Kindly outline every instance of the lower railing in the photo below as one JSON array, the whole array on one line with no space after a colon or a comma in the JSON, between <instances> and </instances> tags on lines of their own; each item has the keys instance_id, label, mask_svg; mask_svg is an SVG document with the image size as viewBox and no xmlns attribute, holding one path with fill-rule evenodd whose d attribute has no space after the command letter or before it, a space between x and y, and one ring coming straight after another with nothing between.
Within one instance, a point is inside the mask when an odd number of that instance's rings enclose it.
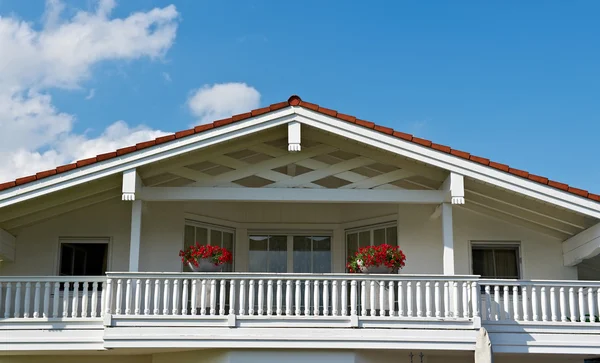
<instances>
[{"instance_id":1,"label":"lower railing","mask_svg":"<svg viewBox=\"0 0 600 363\"><path fill-rule=\"evenodd\" d=\"M478 315L478 301L470 298L474 294L479 295L475 276L399 275L315 274L219 273L215 274L193 273L139 273L135 274L121 273L109 273L107 283L107 301L105 313L119 315L185 315L218 316L226 315L249 316L380 316L403 318L421 318L442 319L471 318Z\"/></svg>"},{"instance_id":2,"label":"lower railing","mask_svg":"<svg viewBox=\"0 0 600 363\"><path fill-rule=\"evenodd\" d=\"M553 322L574 323L579 322L600 323L600 282L586 281L556 281L534 280L530 281L514 280L479 280L482 287L482 320L487 321L545 322Z\"/></svg>"}]
</instances>

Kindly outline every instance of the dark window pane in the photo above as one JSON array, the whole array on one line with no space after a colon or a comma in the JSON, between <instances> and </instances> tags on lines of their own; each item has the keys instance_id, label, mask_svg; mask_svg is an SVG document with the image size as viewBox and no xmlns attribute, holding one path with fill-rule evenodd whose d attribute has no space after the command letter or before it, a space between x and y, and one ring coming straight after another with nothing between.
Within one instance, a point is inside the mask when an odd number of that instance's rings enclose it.
<instances>
[{"instance_id":1,"label":"dark window pane","mask_svg":"<svg viewBox=\"0 0 600 363\"><path fill-rule=\"evenodd\" d=\"M397 227L389 227L387 228L386 229L386 238L387 244L394 246L396 246L398 245L397 240Z\"/></svg>"},{"instance_id":2,"label":"dark window pane","mask_svg":"<svg viewBox=\"0 0 600 363\"><path fill-rule=\"evenodd\" d=\"M373 241L373 245L379 245L384 244L386 243L386 239L385 228L380 228L382 229L378 229L374 230L373 235L374 240Z\"/></svg>"},{"instance_id":3,"label":"dark window pane","mask_svg":"<svg viewBox=\"0 0 600 363\"><path fill-rule=\"evenodd\" d=\"M277 273L283 273L287 272L287 236L271 236L269 240L269 251L268 272Z\"/></svg>"},{"instance_id":4,"label":"dark window pane","mask_svg":"<svg viewBox=\"0 0 600 363\"><path fill-rule=\"evenodd\" d=\"M63 243L61 246L61 255L60 259L61 263L60 275L87 276L97 276L106 274L107 264L107 259L108 243Z\"/></svg>"},{"instance_id":5,"label":"dark window pane","mask_svg":"<svg viewBox=\"0 0 600 363\"><path fill-rule=\"evenodd\" d=\"M312 237L313 243L313 273L331 273L331 237Z\"/></svg>"},{"instance_id":6,"label":"dark window pane","mask_svg":"<svg viewBox=\"0 0 600 363\"><path fill-rule=\"evenodd\" d=\"M484 278L494 278L503 279L507 278L512 279L520 279L518 267L518 249L514 247L474 247L472 250L473 270L473 274L480 275Z\"/></svg>"},{"instance_id":7,"label":"dark window pane","mask_svg":"<svg viewBox=\"0 0 600 363\"><path fill-rule=\"evenodd\" d=\"M60 275L73 275L73 249L70 245L66 244L62 244L61 248L60 267Z\"/></svg>"},{"instance_id":8,"label":"dark window pane","mask_svg":"<svg viewBox=\"0 0 600 363\"><path fill-rule=\"evenodd\" d=\"M499 249L495 251L495 256L496 274L497 278L518 279L517 254L515 249Z\"/></svg>"},{"instance_id":9,"label":"dark window pane","mask_svg":"<svg viewBox=\"0 0 600 363\"><path fill-rule=\"evenodd\" d=\"M249 247L249 272L267 272L268 264L268 236L250 236Z\"/></svg>"},{"instance_id":10,"label":"dark window pane","mask_svg":"<svg viewBox=\"0 0 600 363\"><path fill-rule=\"evenodd\" d=\"M185 226L184 235L184 249L194 244L195 244L195 228L192 226L187 225Z\"/></svg>"},{"instance_id":11,"label":"dark window pane","mask_svg":"<svg viewBox=\"0 0 600 363\"><path fill-rule=\"evenodd\" d=\"M211 239L211 245L222 247L222 232L217 230L212 230L210 231Z\"/></svg>"},{"instance_id":12,"label":"dark window pane","mask_svg":"<svg viewBox=\"0 0 600 363\"><path fill-rule=\"evenodd\" d=\"M310 273L312 261L311 260L311 241L310 237L302 236L294 236L293 241L293 273Z\"/></svg>"}]
</instances>

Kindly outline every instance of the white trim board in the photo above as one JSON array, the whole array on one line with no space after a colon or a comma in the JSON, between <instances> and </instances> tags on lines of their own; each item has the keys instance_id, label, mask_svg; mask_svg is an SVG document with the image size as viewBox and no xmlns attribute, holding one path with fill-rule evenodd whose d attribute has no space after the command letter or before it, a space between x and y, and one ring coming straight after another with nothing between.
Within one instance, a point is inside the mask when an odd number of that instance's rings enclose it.
<instances>
[{"instance_id":1,"label":"white trim board","mask_svg":"<svg viewBox=\"0 0 600 363\"><path fill-rule=\"evenodd\" d=\"M301 107L292 106L207 131L202 133L145 149L113 159L91 165L85 168L78 169L0 192L0 208L39 196L133 168L240 137L295 121L355 141L478 180L503 188L576 212L600 219L600 204L588 199L544 185L499 171L492 168L426 147L331 117Z\"/></svg>"}]
</instances>

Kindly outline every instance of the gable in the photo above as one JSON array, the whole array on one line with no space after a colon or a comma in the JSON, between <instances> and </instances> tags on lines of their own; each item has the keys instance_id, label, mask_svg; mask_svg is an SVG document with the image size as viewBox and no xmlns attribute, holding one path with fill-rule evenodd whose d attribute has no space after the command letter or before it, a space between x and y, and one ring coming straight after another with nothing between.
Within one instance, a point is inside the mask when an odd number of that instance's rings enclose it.
<instances>
[{"instance_id":1,"label":"gable","mask_svg":"<svg viewBox=\"0 0 600 363\"><path fill-rule=\"evenodd\" d=\"M292 96L288 101L187 130L105 154L73 163L0 185L0 208L9 205L135 168L141 168L213 146L237 141L245 136L254 135L296 121L313 129L375 148L379 150L446 171L451 171L476 180L595 218L600 218L600 196L501 164L381 126L303 101L298 96ZM245 180L247 187L260 185L261 179ZM217 164L221 167L229 168L236 162L228 159L229 165ZM261 183L283 181L265 178Z\"/></svg>"}]
</instances>

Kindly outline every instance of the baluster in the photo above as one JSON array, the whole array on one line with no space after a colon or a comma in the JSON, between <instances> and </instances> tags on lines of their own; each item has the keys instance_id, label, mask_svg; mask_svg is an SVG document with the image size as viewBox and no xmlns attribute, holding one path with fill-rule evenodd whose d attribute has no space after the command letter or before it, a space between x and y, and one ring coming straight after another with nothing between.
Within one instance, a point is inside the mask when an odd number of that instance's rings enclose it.
<instances>
[{"instance_id":1,"label":"baluster","mask_svg":"<svg viewBox=\"0 0 600 363\"><path fill-rule=\"evenodd\" d=\"M358 314L357 307L357 281L352 279L351 284L350 308L350 312L351 316L355 316Z\"/></svg>"},{"instance_id":2,"label":"baluster","mask_svg":"<svg viewBox=\"0 0 600 363\"><path fill-rule=\"evenodd\" d=\"M590 322L593 323L595 322L595 318L594 320L595 314L595 306L593 289L591 288L592 287L588 288L588 310L590 318Z\"/></svg>"},{"instance_id":3,"label":"baluster","mask_svg":"<svg viewBox=\"0 0 600 363\"><path fill-rule=\"evenodd\" d=\"M519 299L518 286L514 285L512 291L513 313L513 320L518 322L520 318L519 313Z\"/></svg>"},{"instance_id":4,"label":"baluster","mask_svg":"<svg viewBox=\"0 0 600 363\"><path fill-rule=\"evenodd\" d=\"M154 294L154 304L153 302L154 307L153 312L154 315L159 315L160 311L160 290L161 292L160 285L160 281L159 279L155 279Z\"/></svg>"},{"instance_id":5,"label":"baluster","mask_svg":"<svg viewBox=\"0 0 600 363\"><path fill-rule=\"evenodd\" d=\"M17 282L16 284L15 295L15 301L14 316L15 318L20 317L21 301L21 282Z\"/></svg>"},{"instance_id":6,"label":"baluster","mask_svg":"<svg viewBox=\"0 0 600 363\"><path fill-rule=\"evenodd\" d=\"M523 286L522 289L522 299L523 317L523 321L528 321L529 319L529 309L528 311L529 304L528 297L527 286Z\"/></svg>"},{"instance_id":7,"label":"baluster","mask_svg":"<svg viewBox=\"0 0 600 363\"><path fill-rule=\"evenodd\" d=\"M210 307L210 315L212 316L216 315L216 292L217 294L216 280L212 279L213 280L210 280Z\"/></svg>"},{"instance_id":8,"label":"baluster","mask_svg":"<svg viewBox=\"0 0 600 363\"><path fill-rule=\"evenodd\" d=\"M79 286L79 282L74 282L74 287L72 301L72 310L71 317L75 318L76 316L77 318L78 310L78 296Z\"/></svg>"},{"instance_id":9,"label":"baluster","mask_svg":"<svg viewBox=\"0 0 600 363\"><path fill-rule=\"evenodd\" d=\"M559 291L560 301L559 300L560 306L561 320L562 322L566 322L568 321L567 316L566 302L565 289L564 287L560 287Z\"/></svg>"},{"instance_id":10,"label":"baluster","mask_svg":"<svg viewBox=\"0 0 600 363\"><path fill-rule=\"evenodd\" d=\"M89 282L84 280L83 284L83 288L81 304L81 317L87 317L88 315L88 296Z\"/></svg>"},{"instance_id":11,"label":"baluster","mask_svg":"<svg viewBox=\"0 0 600 363\"><path fill-rule=\"evenodd\" d=\"M39 316L40 302L40 294L41 284L40 282L36 282L35 284L34 297L33 316L34 318L38 318Z\"/></svg>"},{"instance_id":12,"label":"baluster","mask_svg":"<svg viewBox=\"0 0 600 363\"><path fill-rule=\"evenodd\" d=\"M43 310L42 317L47 319L50 315L50 292L51 286L50 282L46 282L44 288L44 293ZM0 301L2 300L1 295L0 296ZM1 294L1 285L0 287L0 292Z\"/></svg>"},{"instance_id":13,"label":"baluster","mask_svg":"<svg viewBox=\"0 0 600 363\"><path fill-rule=\"evenodd\" d=\"M190 305L191 315L197 315L197 305L198 283L198 279L192 279L191 282L191 286L192 284L191 291L191 301Z\"/></svg>"},{"instance_id":14,"label":"baluster","mask_svg":"<svg viewBox=\"0 0 600 363\"><path fill-rule=\"evenodd\" d=\"M25 291L24 306L23 317L25 318L29 318L31 293L31 282L26 282L25 285Z\"/></svg>"},{"instance_id":15,"label":"baluster","mask_svg":"<svg viewBox=\"0 0 600 363\"><path fill-rule=\"evenodd\" d=\"M379 316L385 316L385 288L384 281L380 281L376 283L380 284L379 285Z\"/></svg>"},{"instance_id":16,"label":"baluster","mask_svg":"<svg viewBox=\"0 0 600 363\"><path fill-rule=\"evenodd\" d=\"M547 287L543 286L540 288L541 300L542 320L543 321L548 321L547 304L546 288Z\"/></svg>"},{"instance_id":17,"label":"baluster","mask_svg":"<svg viewBox=\"0 0 600 363\"><path fill-rule=\"evenodd\" d=\"M469 293L468 287L468 283L465 281L462 286L462 294L461 299L462 297L462 310L463 318L469 318L469 306L468 291ZM504 299L508 299L508 295L507 293L506 295L507 297Z\"/></svg>"},{"instance_id":18,"label":"baluster","mask_svg":"<svg viewBox=\"0 0 600 363\"><path fill-rule=\"evenodd\" d=\"M440 286L439 281L436 281L434 285L434 299L435 317L441 317L441 303L440 290Z\"/></svg>"},{"instance_id":19,"label":"baluster","mask_svg":"<svg viewBox=\"0 0 600 363\"><path fill-rule=\"evenodd\" d=\"M319 281L315 279L314 284L314 292L313 296L314 300L313 313L316 316L320 315L319 314L320 302L320 298Z\"/></svg>"},{"instance_id":20,"label":"baluster","mask_svg":"<svg viewBox=\"0 0 600 363\"><path fill-rule=\"evenodd\" d=\"M206 315L206 311L207 303L206 305L207 291L207 280L203 279L201 282L201 288L200 301L201 299L200 308L200 315Z\"/></svg>"},{"instance_id":21,"label":"baluster","mask_svg":"<svg viewBox=\"0 0 600 363\"><path fill-rule=\"evenodd\" d=\"M0 306L1 306L3 299L3 284L4 283L0 282Z\"/></svg>"},{"instance_id":22,"label":"baluster","mask_svg":"<svg viewBox=\"0 0 600 363\"><path fill-rule=\"evenodd\" d=\"M4 317L9 319L10 315L12 297L12 283L7 281L6 286L5 307ZM56 315L58 314L57 312Z\"/></svg>"},{"instance_id":23,"label":"baluster","mask_svg":"<svg viewBox=\"0 0 600 363\"><path fill-rule=\"evenodd\" d=\"M64 283L63 296L63 309L62 314L63 318L67 318L68 317L69 307L69 298L68 298L70 282L66 282Z\"/></svg>"},{"instance_id":24,"label":"baluster","mask_svg":"<svg viewBox=\"0 0 600 363\"><path fill-rule=\"evenodd\" d=\"M229 306L229 314L231 315L235 315L235 298L236 288L236 284L235 280L231 279L230 281Z\"/></svg>"},{"instance_id":25,"label":"baluster","mask_svg":"<svg viewBox=\"0 0 600 363\"><path fill-rule=\"evenodd\" d=\"M310 286L310 282L311 281L307 280L305 282L305 287L304 306L304 314L305 316L309 316L310 314L310 297L311 291Z\"/></svg>"},{"instance_id":26,"label":"baluster","mask_svg":"<svg viewBox=\"0 0 600 363\"><path fill-rule=\"evenodd\" d=\"M349 308L348 299L348 282L344 279L341 283L341 304L340 309L342 317L343 316L347 316L348 314L348 306Z\"/></svg>"},{"instance_id":27,"label":"baluster","mask_svg":"<svg viewBox=\"0 0 600 363\"><path fill-rule=\"evenodd\" d=\"M498 321L502 319L502 315L500 301L500 296L499 292L500 288L499 285L495 285L497 286L494 286L494 305L493 303L494 309L494 320Z\"/></svg>"},{"instance_id":28,"label":"baluster","mask_svg":"<svg viewBox=\"0 0 600 363\"><path fill-rule=\"evenodd\" d=\"M293 293L292 286L292 280L287 280L286 283L286 302L285 307L286 305L285 314L287 316L291 316L292 314L292 291Z\"/></svg>"},{"instance_id":29,"label":"baluster","mask_svg":"<svg viewBox=\"0 0 600 363\"><path fill-rule=\"evenodd\" d=\"M471 286L472 294L471 292L472 302L472 315L474 318L479 316L480 293L479 288L479 287L476 281L472 281Z\"/></svg>"},{"instance_id":30,"label":"baluster","mask_svg":"<svg viewBox=\"0 0 600 363\"><path fill-rule=\"evenodd\" d=\"M249 305L248 303L249 309L249 315L254 315L255 311L254 305L255 303L255 281L250 279L249 284L249 290L248 295ZM245 293L245 280L241 280L240 285L240 315L244 315L245 313L245 304L242 304L242 299L245 299L241 296L246 294Z\"/></svg>"},{"instance_id":31,"label":"baluster","mask_svg":"<svg viewBox=\"0 0 600 363\"><path fill-rule=\"evenodd\" d=\"M444 315L446 318L450 317L450 304L449 283L450 282L446 281L444 283Z\"/></svg>"},{"instance_id":32,"label":"baluster","mask_svg":"<svg viewBox=\"0 0 600 363\"><path fill-rule=\"evenodd\" d=\"M264 313L263 306L264 308L264 282L263 280L259 280L258 287L258 315L263 315Z\"/></svg>"},{"instance_id":33,"label":"baluster","mask_svg":"<svg viewBox=\"0 0 600 363\"><path fill-rule=\"evenodd\" d=\"M556 295L555 291L555 287L551 287L550 290L550 296L551 318L553 322L558 321L557 312Z\"/></svg>"},{"instance_id":34,"label":"baluster","mask_svg":"<svg viewBox=\"0 0 600 363\"><path fill-rule=\"evenodd\" d=\"M100 294L100 312L98 316L103 317L105 313L107 301L105 301L106 299L106 282L102 281L98 284L98 289L97 294Z\"/></svg>"},{"instance_id":35,"label":"baluster","mask_svg":"<svg viewBox=\"0 0 600 363\"><path fill-rule=\"evenodd\" d=\"M60 285L59 281L54 283L53 304L53 312L52 317L54 318L58 318L59 310L59 291ZM7 294L7 298L8 300L10 293L10 284L9 282ZM9 304L9 301L7 300L7 304ZM5 315L5 317L9 317L7 316Z\"/></svg>"},{"instance_id":36,"label":"baluster","mask_svg":"<svg viewBox=\"0 0 600 363\"><path fill-rule=\"evenodd\" d=\"M338 316L338 282L339 281L336 280L332 281L332 315L334 316Z\"/></svg>"},{"instance_id":37,"label":"baluster","mask_svg":"<svg viewBox=\"0 0 600 363\"><path fill-rule=\"evenodd\" d=\"M118 314L116 315L121 314L122 294L122 279L118 279L117 282L116 301L116 308L115 313Z\"/></svg>"},{"instance_id":38,"label":"baluster","mask_svg":"<svg viewBox=\"0 0 600 363\"><path fill-rule=\"evenodd\" d=\"M578 293L579 306L579 310L580 322L585 322L585 306L584 291L583 287L580 287Z\"/></svg>"},{"instance_id":39,"label":"baluster","mask_svg":"<svg viewBox=\"0 0 600 363\"><path fill-rule=\"evenodd\" d=\"M398 281L397 286L398 284L398 316L400 317L404 316L405 311L404 310L404 296L403 281Z\"/></svg>"},{"instance_id":40,"label":"baluster","mask_svg":"<svg viewBox=\"0 0 600 363\"><path fill-rule=\"evenodd\" d=\"M453 284L453 317L455 318L459 317L459 310L458 291L458 282L454 281Z\"/></svg>"},{"instance_id":41,"label":"baluster","mask_svg":"<svg viewBox=\"0 0 600 363\"><path fill-rule=\"evenodd\" d=\"M511 318L510 310L509 297L509 287L505 285L503 288L503 298L504 306L503 308L504 312L504 317L502 317L506 320L510 320Z\"/></svg>"},{"instance_id":42,"label":"baluster","mask_svg":"<svg viewBox=\"0 0 600 363\"><path fill-rule=\"evenodd\" d=\"M188 313L188 308L187 310L188 304L188 290L189 280L184 278L182 281L182 295L181 308L182 306L181 313L183 315L187 315ZM138 312L139 308L136 303L136 314L140 313Z\"/></svg>"},{"instance_id":43,"label":"baluster","mask_svg":"<svg viewBox=\"0 0 600 363\"><path fill-rule=\"evenodd\" d=\"M131 315L131 296L132 292L131 279L129 278L130 279L126 279L126 283L125 306L125 315Z\"/></svg>"},{"instance_id":44,"label":"baluster","mask_svg":"<svg viewBox=\"0 0 600 363\"><path fill-rule=\"evenodd\" d=\"M295 284L295 296L294 294L295 300L295 313L296 317L301 315L301 281L296 279Z\"/></svg>"},{"instance_id":45,"label":"baluster","mask_svg":"<svg viewBox=\"0 0 600 363\"><path fill-rule=\"evenodd\" d=\"M533 321L537 321L539 320L538 309L538 301L537 288L534 284L531 288L531 295L532 313L532 317Z\"/></svg>"},{"instance_id":46,"label":"baluster","mask_svg":"<svg viewBox=\"0 0 600 363\"><path fill-rule=\"evenodd\" d=\"M577 320L576 315L576 305L574 289L572 286L569 290L569 298L570 316L570 320L571 322L575 322Z\"/></svg>"},{"instance_id":47,"label":"baluster","mask_svg":"<svg viewBox=\"0 0 600 363\"><path fill-rule=\"evenodd\" d=\"M425 297L426 313L426 317L430 317L432 316L431 305L431 288L430 281L427 281L425 284Z\"/></svg>"},{"instance_id":48,"label":"baluster","mask_svg":"<svg viewBox=\"0 0 600 363\"><path fill-rule=\"evenodd\" d=\"M220 281L219 301L220 308L219 309L219 315L225 315L226 309L225 311L225 306L226 286L226 280L224 279Z\"/></svg>"},{"instance_id":49,"label":"baluster","mask_svg":"<svg viewBox=\"0 0 600 363\"><path fill-rule=\"evenodd\" d=\"M163 282L163 315L168 315L169 313L169 299L170 293L169 295L170 289L170 280L166 278Z\"/></svg>"},{"instance_id":50,"label":"baluster","mask_svg":"<svg viewBox=\"0 0 600 363\"><path fill-rule=\"evenodd\" d=\"M323 316L327 316L329 313L329 281L324 279L323 284Z\"/></svg>"},{"instance_id":51,"label":"baluster","mask_svg":"<svg viewBox=\"0 0 600 363\"><path fill-rule=\"evenodd\" d=\"M376 297L375 290L375 281L371 280L370 283L370 316L374 316L376 315L376 311L375 298Z\"/></svg>"},{"instance_id":52,"label":"baluster","mask_svg":"<svg viewBox=\"0 0 600 363\"><path fill-rule=\"evenodd\" d=\"M366 288L366 282L367 281L363 280L361 282L361 292L360 290L361 296L361 316L366 316L367 314L367 307Z\"/></svg>"},{"instance_id":53,"label":"baluster","mask_svg":"<svg viewBox=\"0 0 600 363\"><path fill-rule=\"evenodd\" d=\"M246 308L245 310L246 302L245 304L246 296L246 292L245 288L246 280L240 280L239 295L239 315L246 315ZM254 280L250 280L249 285L249 314L254 316L254 287L255 283Z\"/></svg>"},{"instance_id":54,"label":"baluster","mask_svg":"<svg viewBox=\"0 0 600 363\"><path fill-rule=\"evenodd\" d=\"M172 302L172 315L178 315L179 309L178 310L179 304L179 281L180 280L176 279L173 282L173 286L172 297L173 295Z\"/></svg>"},{"instance_id":55,"label":"baluster","mask_svg":"<svg viewBox=\"0 0 600 363\"><path fill-rule=\"evenodd\" d=\"M486 317L485 315L486 320L492 320L492 309L491 296L490 291L491 289L489 285L486 285L485 287L486 307Z\"/></svg>"},{"instance_id":56,"label":"baluster","mask_svg":"<svg viewBox=\"0 0 600 363\"><path fill-rule=\"evenodd\" d=\"M150 278L145 280L144 299L144 315L149 315L150 313L150 302L151 286L151 282Z\"/></svg>"},{"instance_id":57,"label":"baluster","mask_svg":"<svg viewBox=\"0 0 600 363\"><path fill-rule=\"evenodd\" d=\"M412 317L413 315L413 306L412 287L412 281L408 281L407 284L407 315L408 317Z\"/></svg>"},{"instance_id":58,"label":"baluster","mask_svg":"<svg viewBox=\"0 0 600 363\"><path fill-rule=\"evenodd\" d=\"M276 295L276 315L281 316L283 312L282 303L282 298L283 300L282 293L282 280L277 280Z\"/></svg>"},{"instance_id":59,"label":"baluster","mask_svg":"<svg viewBox=\"0 0 600 363\"><path fill-rule=\"evenodd\" d=\"M422 296L421 285L421 281L417 281L416 284L416 301L417 317L421 317L423 316L422 305Z\"/></svg>"},{"instance_id":60,"label":"baluster","mask_svg":"<svg viewBox=\"0 0 600 363\"><path fill-rule=\"evenodd\" d=\"M267 315L270 316L273 314L273 307L272 309L273 301L273 282L272 280L268 280L267 285Z\"/></svg>"},{"instance_id":61,"label":"baluster","mask_svg":"<svg viewBox=\"0 0 600 363\"><path fill-rule=\"evenodd\" d=\"M395 296L394 281L389 281L388 286L388 306L389 316L391 317L396 315L395 308Z\"/></svg>"}]
</instances>

